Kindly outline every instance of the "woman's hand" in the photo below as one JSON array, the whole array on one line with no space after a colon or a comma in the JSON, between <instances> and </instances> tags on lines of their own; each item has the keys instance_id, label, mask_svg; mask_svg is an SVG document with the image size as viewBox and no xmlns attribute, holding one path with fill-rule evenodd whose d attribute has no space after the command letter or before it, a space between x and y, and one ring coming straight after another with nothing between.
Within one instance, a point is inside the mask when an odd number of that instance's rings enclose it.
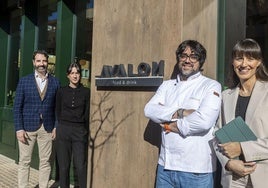
<instances>
[{"instance_id":1,"label":"woman's hand","mask_svg":"<svg viewBox=\"0 0 268 188\"><path fill-rule=\"evenodd\" d=\"M221 154L222 153L227 157L231 159L235 158L236 157L240 156L240 155L242 152L242 150L239 142L227 142L229 143L221 144L217 145L220 147Z\"/></svg>"},{"instance_id":2,"label":"woman's hand","mask_svg":"<svg viewBox=\"0 0 268 188\"><path fill-rule=\"evenodd\" d=\"M243 161L239 160L229 160L227 164L226 165L226 169L229 171L233 171L231 172L238 174L236 175L242 176L242 177L252 173L254 172L257 166L256 162L248 162L244 163Z\"/></svg>"}]
</instances>

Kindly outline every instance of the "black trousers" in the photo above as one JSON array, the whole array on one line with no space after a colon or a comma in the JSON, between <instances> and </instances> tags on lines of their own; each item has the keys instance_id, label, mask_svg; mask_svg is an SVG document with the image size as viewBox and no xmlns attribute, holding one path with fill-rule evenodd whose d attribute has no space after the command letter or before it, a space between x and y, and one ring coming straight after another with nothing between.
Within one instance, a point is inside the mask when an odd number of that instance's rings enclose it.
<instances>
[{"instance_id":1,"label":"black trousers","mask_svg":"<svg viewBox=\"0 0 268 188\"><path fill-rule=\"evenodd\" d=\"M59 180L61 188L69 188L70 184L70 167L73 156L74 167L75 165L76 172L78 179L78 183L80 188L86 188L87 182L87 148L88 135L86 127L80 124L76 125L70 125L58 124L56 131L56 146L57 158L59 166Z\"/></svg>"}]
</instances>

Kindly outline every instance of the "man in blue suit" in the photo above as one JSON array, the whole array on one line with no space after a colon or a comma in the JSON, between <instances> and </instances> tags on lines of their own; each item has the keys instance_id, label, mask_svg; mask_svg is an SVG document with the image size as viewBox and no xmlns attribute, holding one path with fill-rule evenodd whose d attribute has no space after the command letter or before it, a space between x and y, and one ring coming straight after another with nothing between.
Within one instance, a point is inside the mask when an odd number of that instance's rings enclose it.
<instances>
[{"instance_id":1,"label":"man in blue suit","mask_svg":"<svg viewBox=\"0 0 268 188\"><path fill-rule=\"evenodd\" d=\"M18 180L18 188L28 188L30 164L33 150L35 143L37 140L39 156L39 188L47 188L51 170L50 159L52 151L52 140L54 140L56 135L55 121L55 98L57 90L60 86L60 81L47 72L48 62L48 54L42 50L38 50L33 53L33 59L34 73L28 75L20 79L16 91L14 107L14 122L19 148L19 157Z\"/></svg>"}]
</instances>

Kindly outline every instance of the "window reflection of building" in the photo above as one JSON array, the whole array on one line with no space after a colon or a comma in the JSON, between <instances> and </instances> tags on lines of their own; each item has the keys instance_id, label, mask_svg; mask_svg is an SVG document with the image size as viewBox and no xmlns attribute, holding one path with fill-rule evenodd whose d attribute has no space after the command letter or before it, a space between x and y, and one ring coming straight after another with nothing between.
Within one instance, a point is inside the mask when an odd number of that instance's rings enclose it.
<instances>
[{"instance_id":1,"label":"window reflection of building","mask_svg":"<svg viewBox=\"0 0 268 188\"><path fill-rule=\"evenodd\" d=\"M93 8L88 8L86 12L86 23L85 27L86 31L86 55L89 60L91 60L92 44L92 40L93 24Z\"/></svg>"},{"instance_id":2,"label":"window reflection of building","mask_svg":"<svg viewBox=\"0 0 268 188\"><path fill-rule=\"evenodd\" d=\"M87 87L91 86L90 85L90 65L91 61L92 43L93 21L93 7L92 1L88 0L87 8L86 13L86 19L85 24L83 28L85 29L85 35L83 39L83 42L85 42L85 47L83 51L78 51L76 52L76 56L78 56L79 62L82 66L83 75L81 80L83 84ZM48 69L51 74L55 74L56 52L56 41L57 19L57 13L56 4L50 4L46 7L48 7L48 12L47 33L46 50L49 54L50 55Z\"/></svg>"},{"instance_id":3,"label":"window reflection of building","mask_svg":"<svg viewBox=\"0 0 268 188\"><path fill-rule=\"evenodd\" d=\"M56 48L56 20L53 20L48 22L48 28L47 26L48 33L47 48L47 52L50 54L55 54Z\"/></svg>"},{"instance_id":4,"label":"window reflection of building","mask_svg":"<svg viewBox=\"0 0 268 188\"><path fill-rule=\"evenodd\" d=\"M55 70L56 56L54 55L49 55L48 70L49 73L53 75L55 75Z\"/></svg>"},{"instance_id":5,"label":"window reflection of building","mask_svg":"<svg viewBox=\"0 0 268 188\"><path fill-rule=\"evenodd\" d=\"M86 87L90 87L90 72L91 68L92 42L93 23L93 1L91 0L91 1L89 0L89 3L87 4L86 17L85 28L86 32L85 37L85 53L81 59L79 61L80 64L82 69L81 74L81 83Z\"/></svg>"},{"instance_id":6,"label":"window reflection of building","mask_svg":"<svg viewBox=\"0 0 268 188\"><path fill-rule=\"evenodd\" d=\"M13 106L15 91L19 78L20 58L20 54L21 26L21 22L22 10L20 8L13 10L10 14L9 28L10 40L10 44L9 48L10 52L9 60L8 69L7 75L8 77L7 82L7 86L6 105L9 106Z\"/></svg>"},{"instance_id":7,"label":"window reflection of building","mask_svg":"<svg viewBox=\"0 0 268 188\"><path fill-rule=\"evenodd\" d=\"M246 37L253 38L257 40L261 47L263 51L264 58L267 66L268 64L268 14L268 1L266 0L248 0L247 3L247 16L246 33Z\"/></svg>"},{"instance_id":8,"label":"window reflection of building","mask_svg":"<svg viewBox=\"0 0 268 188\"><path fill-rule=\"evenodd\" d=\"M81 66L81 82L85 87L89 87L90 85L88 84L90 84L89 80L90 76L89 78L90 75L89 72L90 72L89 68L90 66L90 62L86 60L82 59L79 62L79 63Z\"/></svg>"},{"instance_id":9,"label":"window reflection of building","mask_svg":"<svg viewBox=\"0 0 268 188\"><path fill-rule=\"evenodd\" d=\"M55 71L56 55L56 37L57 19L57 2L50 0L47 5L47 25L45 28L47 29L46 44L46 51L48 52L49 56L48 68L48 72L52 74L53 75L55 75Z\"/></svg>"},{"instance_id":10,"label":"window reflection of building","mask_svg":"<svg viewBox=\"0 0 268 188\"><path fill-rule=\"evenodd\" d=\"M93 14L93 0L81 1L77 0L0 0L0 45L1 51L0 58L0 62L2 66L0 79L2 84L0 91L1 106L0 107L1 114L4 114L1 119L0 133L0 141L1 154L7 155L18 162L18 156L16 140L14 136L14 130L12 114L12 110L16 88L18 83L19 78L33 72L32 61L32 54L34 50L39 49L46 50L49 54L48 71L60 79L62 84L65 78L67 81L65 70L65 65L73 60L73 56L78 56L81 61L83 70L82 75L82 81L85 86L89 86L91 55L92 32ZM37 149L32 152L34 152L32 160L32 167L38 168L38 154ZM68 34L73 32L71 37L63 37L67 28ZM76 49L77 43L82 44L80 48ZM86 8L90 9L90 14L86 14ZM62 19L57 19L62 15L67 16ZM73 21L68 25L69 17ZM66 20L67 24L61 24L65 22ZM57 59L57 67L55 64ZM84 42L80 43L81 39ZM78 35L80 40L78 41Z\"/></svg>"}]
</instances>

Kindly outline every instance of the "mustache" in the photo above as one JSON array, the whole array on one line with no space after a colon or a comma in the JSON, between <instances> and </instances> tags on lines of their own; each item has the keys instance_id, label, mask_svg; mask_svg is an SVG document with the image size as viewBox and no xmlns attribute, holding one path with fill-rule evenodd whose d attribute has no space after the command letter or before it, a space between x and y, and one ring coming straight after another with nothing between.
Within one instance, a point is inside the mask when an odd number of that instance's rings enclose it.
<instances>
[{"instance_id":1,"label":"mustache","mask_svg":"<svg viewBox=\"0 0 268 188\"><path fill-rule=\"evenodd\" d=\"M36 68L46 68L47 66L42 65L40 66L36 66Z\"/></svg>"},{"instance_id":2,"label":"mustache","mask_svg":"<svg viewBox=\"0 0 268 188\"><path fill-rule=\"evenodd\" d=\"M182 62L182 65L192 65L190 66L194 67L194 63L190 62Z\"/></svg>"}]
</instances>

